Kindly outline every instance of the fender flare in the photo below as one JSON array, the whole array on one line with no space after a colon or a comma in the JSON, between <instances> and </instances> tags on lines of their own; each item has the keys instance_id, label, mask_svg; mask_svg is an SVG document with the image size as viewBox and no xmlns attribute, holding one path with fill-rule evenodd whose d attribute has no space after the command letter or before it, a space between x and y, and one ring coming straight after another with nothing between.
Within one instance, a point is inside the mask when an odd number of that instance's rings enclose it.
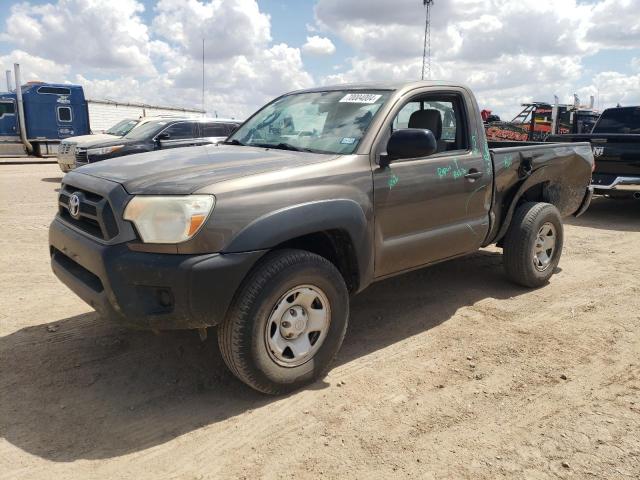
<instances>
[{"instance_id":1,"label":"fender flare","mask_svg":"<svg viewBox=\"0 0 640 480\"><path fill-rule=\"evenodd\" d=\"M500 241L506 233L509 227L517 206L520 199L526 191L535 186L551 181L546 167L543 167L532 173L522 184L513 197L509 208L502 221L502 225L496 235L486 245Z\"/></svg>"},{"instance_id":2,"label":"fender flare","mask_svg":"<svg viewBox=\"0 0 640 480\"><path fill-rule=\"evenodd\" d=\"M331 230L339 230L347 233L353 245L357 261L358 271L361 281L366 278L373 255L372 241L369 232L369 223L362 208L356 201L347 199L334 199L310 202L287 207L271 212L256 219L240 231L229 243L224 249L222 253L234 253L261 250L267 250L287 241L306 235Z\"/></svg>"}]
</instances>

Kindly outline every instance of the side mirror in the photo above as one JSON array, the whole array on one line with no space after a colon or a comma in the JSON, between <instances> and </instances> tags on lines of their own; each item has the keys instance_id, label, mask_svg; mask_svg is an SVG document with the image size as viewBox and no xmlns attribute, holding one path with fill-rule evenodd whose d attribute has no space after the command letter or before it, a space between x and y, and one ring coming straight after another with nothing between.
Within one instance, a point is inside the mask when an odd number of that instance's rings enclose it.
<instances>
[{"instance_id":1,"label":"side mirror","mask_svg":"<svg viewBox=\"0 0 640 480\"><path fill-rule=\"evenodd\" d=\"M170 135L168 132L164 132L160 134L155 138L159 141L165 140L169 140L171 136Z\"/></svg>"},{"instance_id":2,"label":"side mirror","mask_svg":"<svg viewBox=\"0 0 640 480\"><path fill-rule=\"evenodd\" d=\"M380 158L380 167L385 168L394 160L406 158L419 158L431 155L437 151L437 141L432 131L427 129L408 128L394 131L391 136L387 144L387 155Z\"/></svg>"}]
</instances>

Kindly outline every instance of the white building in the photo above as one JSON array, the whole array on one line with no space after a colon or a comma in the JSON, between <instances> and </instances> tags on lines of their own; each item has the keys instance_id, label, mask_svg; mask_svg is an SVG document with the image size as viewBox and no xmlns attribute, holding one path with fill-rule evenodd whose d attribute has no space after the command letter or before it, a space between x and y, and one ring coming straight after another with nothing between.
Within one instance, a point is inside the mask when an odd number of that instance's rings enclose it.
<instances>
[{"instance_id":1,"label":"white building","mask_svg":"<svg viewBox=\"0 0 640 480\"><path fill-rule=\"evenodd\" d=\"M98 133L106 130L121 120L126 119L135 119L145 116L171 115L204 116L205 111L198 109L191 109L152 105L137 103L131 103L119 102L108 100L99 100L87 99L90 126L93 133Z\"/></svg>"}]
</instances>

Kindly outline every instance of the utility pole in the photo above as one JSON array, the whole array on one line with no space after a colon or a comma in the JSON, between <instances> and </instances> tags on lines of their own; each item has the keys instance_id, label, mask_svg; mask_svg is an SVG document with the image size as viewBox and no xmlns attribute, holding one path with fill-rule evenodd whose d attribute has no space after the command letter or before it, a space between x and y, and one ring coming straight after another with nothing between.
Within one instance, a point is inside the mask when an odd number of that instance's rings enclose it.
<instances>
[{"instance_id":1,"label":"utility pole","mask_svg":"<svg viewBox=\"0 0 640 480\"><path fill-rule=\"evenodd\" d=\"M434 0L423 0L423 5L426 11L425 29L424 42L423 54L422 75L422 80L426 79L425 78L425 69L427 72L428 79L431 79L431 27L430 22L431 8L434 4Z\"/></svg>"},{"instance_id":2,"label":"utility pole","mask_svg":"<svg viewBox=\"0 0 640 480\"><path fill-rule=\"evenodd\" d=\"M204 116L205 106L205 41L203 36L202 41L202 108L203 114Z\"/></svg>"}]
</instances>

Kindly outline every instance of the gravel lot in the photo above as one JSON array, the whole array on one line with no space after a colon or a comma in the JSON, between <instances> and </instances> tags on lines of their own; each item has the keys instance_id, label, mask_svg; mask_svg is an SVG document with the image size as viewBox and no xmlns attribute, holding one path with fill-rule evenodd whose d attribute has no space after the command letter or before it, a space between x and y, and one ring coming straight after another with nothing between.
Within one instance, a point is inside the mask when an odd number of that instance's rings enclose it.
<instances>
[{"instance_id":1,"label":"gravel lot","mask_svg":"<svg viewBox=\"0 0 640 480\"><path fill-rule=\"evenodd\" d=\"M179 479L244 478L531 478L640 479L640 203L596 199L584 218L567 220L564 256L550 285L532 292L510 285L504 277L497 248L377 284L353 300L350 328L336 366L322 382L284 398L267 398L248 389L227 372L217 351L214 331L204 343L192 332L156 334L123 330L101 319L53 277L48 264L47 227L54 214L60 175L57 165L1 165L0 170L0 324L0 479L174 478Z\"/></svg>"}]
</instances>

